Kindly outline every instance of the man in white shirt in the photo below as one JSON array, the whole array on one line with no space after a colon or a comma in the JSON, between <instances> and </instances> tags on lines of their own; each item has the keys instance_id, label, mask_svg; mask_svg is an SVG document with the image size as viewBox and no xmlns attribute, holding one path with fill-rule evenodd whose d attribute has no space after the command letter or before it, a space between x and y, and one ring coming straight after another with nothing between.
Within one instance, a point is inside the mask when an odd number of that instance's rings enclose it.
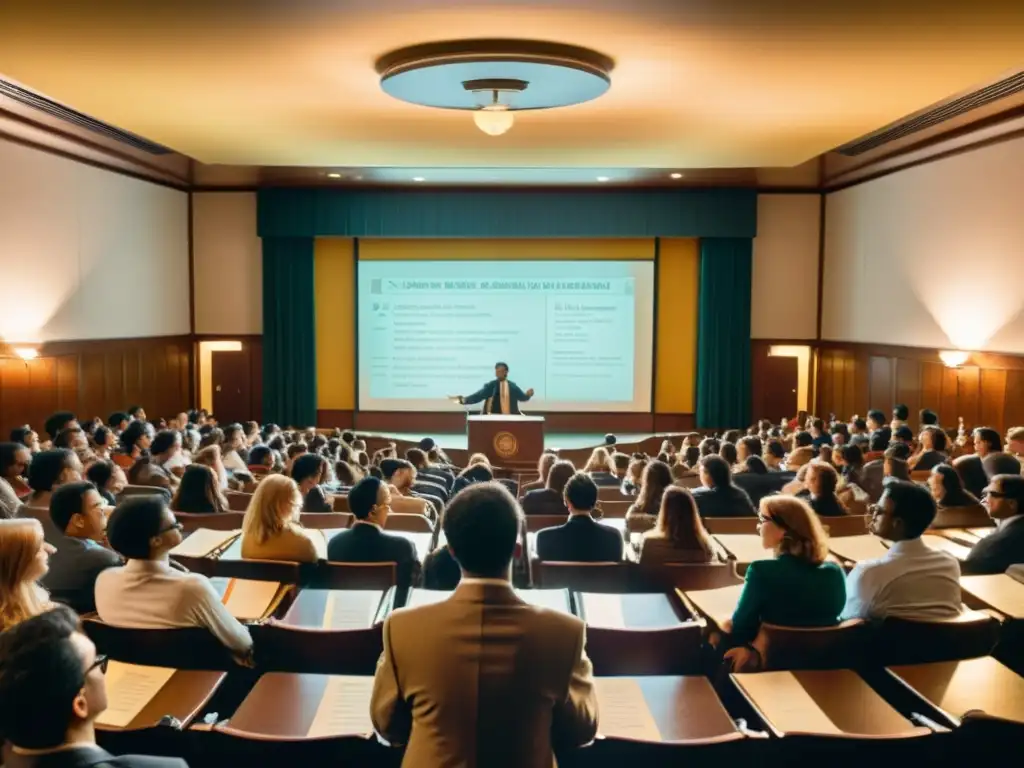
<instances>
[{"instance_id":1,"label":"man in white shirt","mask_svg":"<svg viewBox=\"0 0 1024 768\"><path fill-rule=\"evenodd\" d=\"M129 561L124 567L107 569L97 577L95 592L97 613L104 622L116 626L144 629L191 627L205 627L242 661L246 661L251 653L252 639L247 629L230 614L206 576L178 569L169 560L169 552L182 541L181 528L163 498L158 496L137 496L125 500L114 510L107 523L107 536L111 547Z\"/></svg>"},{"instance_id":2,"label":"man in white shirt","mask_svg":"<svg viewBox=\"0 0 1024 768\"><path fill-rule=\"evenodd\" d=\"M927 489L912 483L894 481L887 484L878 505L874 507L871 528L874 533L893 542L886 555L878 559L858 563L847 577L847 602L842 614L843 618L882 619L888 617L923 620L954 618L961 612L960 566L956 558L947 553L931 549L921 540L921 536L935 518L936 505Z\"/></svg>"}]
</instances>

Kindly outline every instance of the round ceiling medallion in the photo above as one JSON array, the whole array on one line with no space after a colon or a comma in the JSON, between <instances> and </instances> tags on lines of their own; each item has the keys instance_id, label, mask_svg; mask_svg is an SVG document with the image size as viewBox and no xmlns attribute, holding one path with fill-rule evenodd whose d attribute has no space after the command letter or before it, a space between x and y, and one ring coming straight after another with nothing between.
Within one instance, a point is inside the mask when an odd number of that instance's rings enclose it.
<instances>
[{"instance_id":1,"label":"round ceiling medallion","mask_svg":"<svg viewBox=\"0 0 1024 768\"><path fill-rule=\"evenodd\" d=\"M375 62L383 90L394 98L414 104L436 108L473 111L476 124L486 133L498 136L512 126L512 112L562 107L586 102L602 96L610 87L610 72L615 64L610 58L592 50L563 44L524 40L495 40L438 41L409 47L387 53Z\"/></svg>"}]
</instances>

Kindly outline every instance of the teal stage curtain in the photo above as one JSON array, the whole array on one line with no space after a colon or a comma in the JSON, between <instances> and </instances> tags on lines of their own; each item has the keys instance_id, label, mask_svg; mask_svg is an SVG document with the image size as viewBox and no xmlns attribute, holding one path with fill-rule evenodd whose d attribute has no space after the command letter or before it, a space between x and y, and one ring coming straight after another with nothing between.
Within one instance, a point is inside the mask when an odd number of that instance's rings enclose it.
<instances>
[{"instance_id":1,"label":"teal stage curtain","mask_svg":"<svg viewBox=\"0 0 1024 768\"><path fill-rule=\"evenodd\" d=\"M316 356L314 289L314 238L271 238L262 239L263 292L263 421L300 428L315 425L317 413Z\"/></svg>"},{"instance_id":2,"label":"teal stage curtain","mask_svg":"<svg viewBox=\"0 0 1024 768\"><path fill-rule=\"evenodd\" d=\"M751 391L751 347L750 343L752 264L752 240L748 238L709 238L700 241L700 275L698 319L697 395L696 422L699 428L744 428L750 425Z\"/></svg>"}]
</instances>

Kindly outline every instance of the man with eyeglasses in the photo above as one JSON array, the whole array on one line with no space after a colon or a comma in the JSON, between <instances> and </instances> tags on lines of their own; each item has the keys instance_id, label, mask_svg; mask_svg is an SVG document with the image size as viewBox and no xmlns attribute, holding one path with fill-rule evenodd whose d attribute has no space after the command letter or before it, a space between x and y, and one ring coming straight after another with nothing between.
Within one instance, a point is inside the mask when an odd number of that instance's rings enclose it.
<instances>
[{"instance_id":1,"label":"man with eyeglasses","mask_svg":"<svg viewBox=\"0 0 1024 768\"><path fill-rule=\"evenodd\" d=\"M952 554L931 549L920 538L936 516L936 503L925 488L912 483L896 480L887 483L878 505L872 507L871 532L892 542L884 557L858 563L847 577L847 599L842 619L862 618L879 620L888 617L916 620L956 618L961 612L960 566Z\"/></svg>"},{"instance_id":2,"label":"man with eyeglasses","mask_svg":"<svg viewBox=\"0 0 1024 768\"><path fill-rule=\"evenodd\" d=\"M168 553L182 541L182 529L162 496L137 496L125 500L112 513L107 523L107 536L110 546L128 561L124 567L106 569L96 578L95 599L97 612L104 622L123 627L142 629L158 629L184 627L205 627L243 663L247 663L251 653L252 639L247 629L230 614L207 577L181 569L170 561Z\"/></svg>"},{"instance_id":3,"label":"man with eyeglasses","mask_svg":"<svg viewBox=\"0 0 1024 768\"><path fill-rule=\"evenodd\" d=\"M188 768L182 759L126 755L115 757L96 745L94 721L108 706L105 684L106 657L97 655L95 646L80 629L77 614L62 606L21 622L0 635L0 731L11 745L5 764L9 768L90 768L94 766L108 768Z\"/></svg>"},{"instance_id":4,"label":"man with eyeglasses","mask_svg":"<svg viewBox=\"0 0 1024 768\"><path fill-rule=\"evenodd\" d=\"M964 573L973 574L994 574L1006 572L1011 566L1024 563L1024 476L1003 474L993 476L983 492L982 502L996 525L996 530L974 545L962 566Z\"/></svg>"}]
</instances>

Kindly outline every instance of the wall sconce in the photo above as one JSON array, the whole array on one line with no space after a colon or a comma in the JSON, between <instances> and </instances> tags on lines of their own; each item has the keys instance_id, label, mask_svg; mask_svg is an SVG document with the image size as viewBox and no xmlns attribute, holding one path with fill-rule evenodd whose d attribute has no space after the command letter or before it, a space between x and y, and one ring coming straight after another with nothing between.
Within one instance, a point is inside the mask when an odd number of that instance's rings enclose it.
<instances>
[{"instance_id":1,"label":"wall sconce","mask_svg":"<svg viewBox=\"0 0 1024 768\"><path fill-rule=\"evenodd\" d=\"M39 351L37 347L31 346L16 346L12 345L10 348L11 356L18 358L27 363L28 361L33 360L39 357Z\"/></svg>"},{"instance_id":2,"label":"wall sconce","mask_svg":"<svg viewBox=\"0 0 1024 768\"><path fill-rule=\"evenodd\" d=\"M968 359L970 353L960 350L944 350L939 352L939 356L946 367L953 368L957 368L964 364Z\"/></svg>"}]
</instances>

